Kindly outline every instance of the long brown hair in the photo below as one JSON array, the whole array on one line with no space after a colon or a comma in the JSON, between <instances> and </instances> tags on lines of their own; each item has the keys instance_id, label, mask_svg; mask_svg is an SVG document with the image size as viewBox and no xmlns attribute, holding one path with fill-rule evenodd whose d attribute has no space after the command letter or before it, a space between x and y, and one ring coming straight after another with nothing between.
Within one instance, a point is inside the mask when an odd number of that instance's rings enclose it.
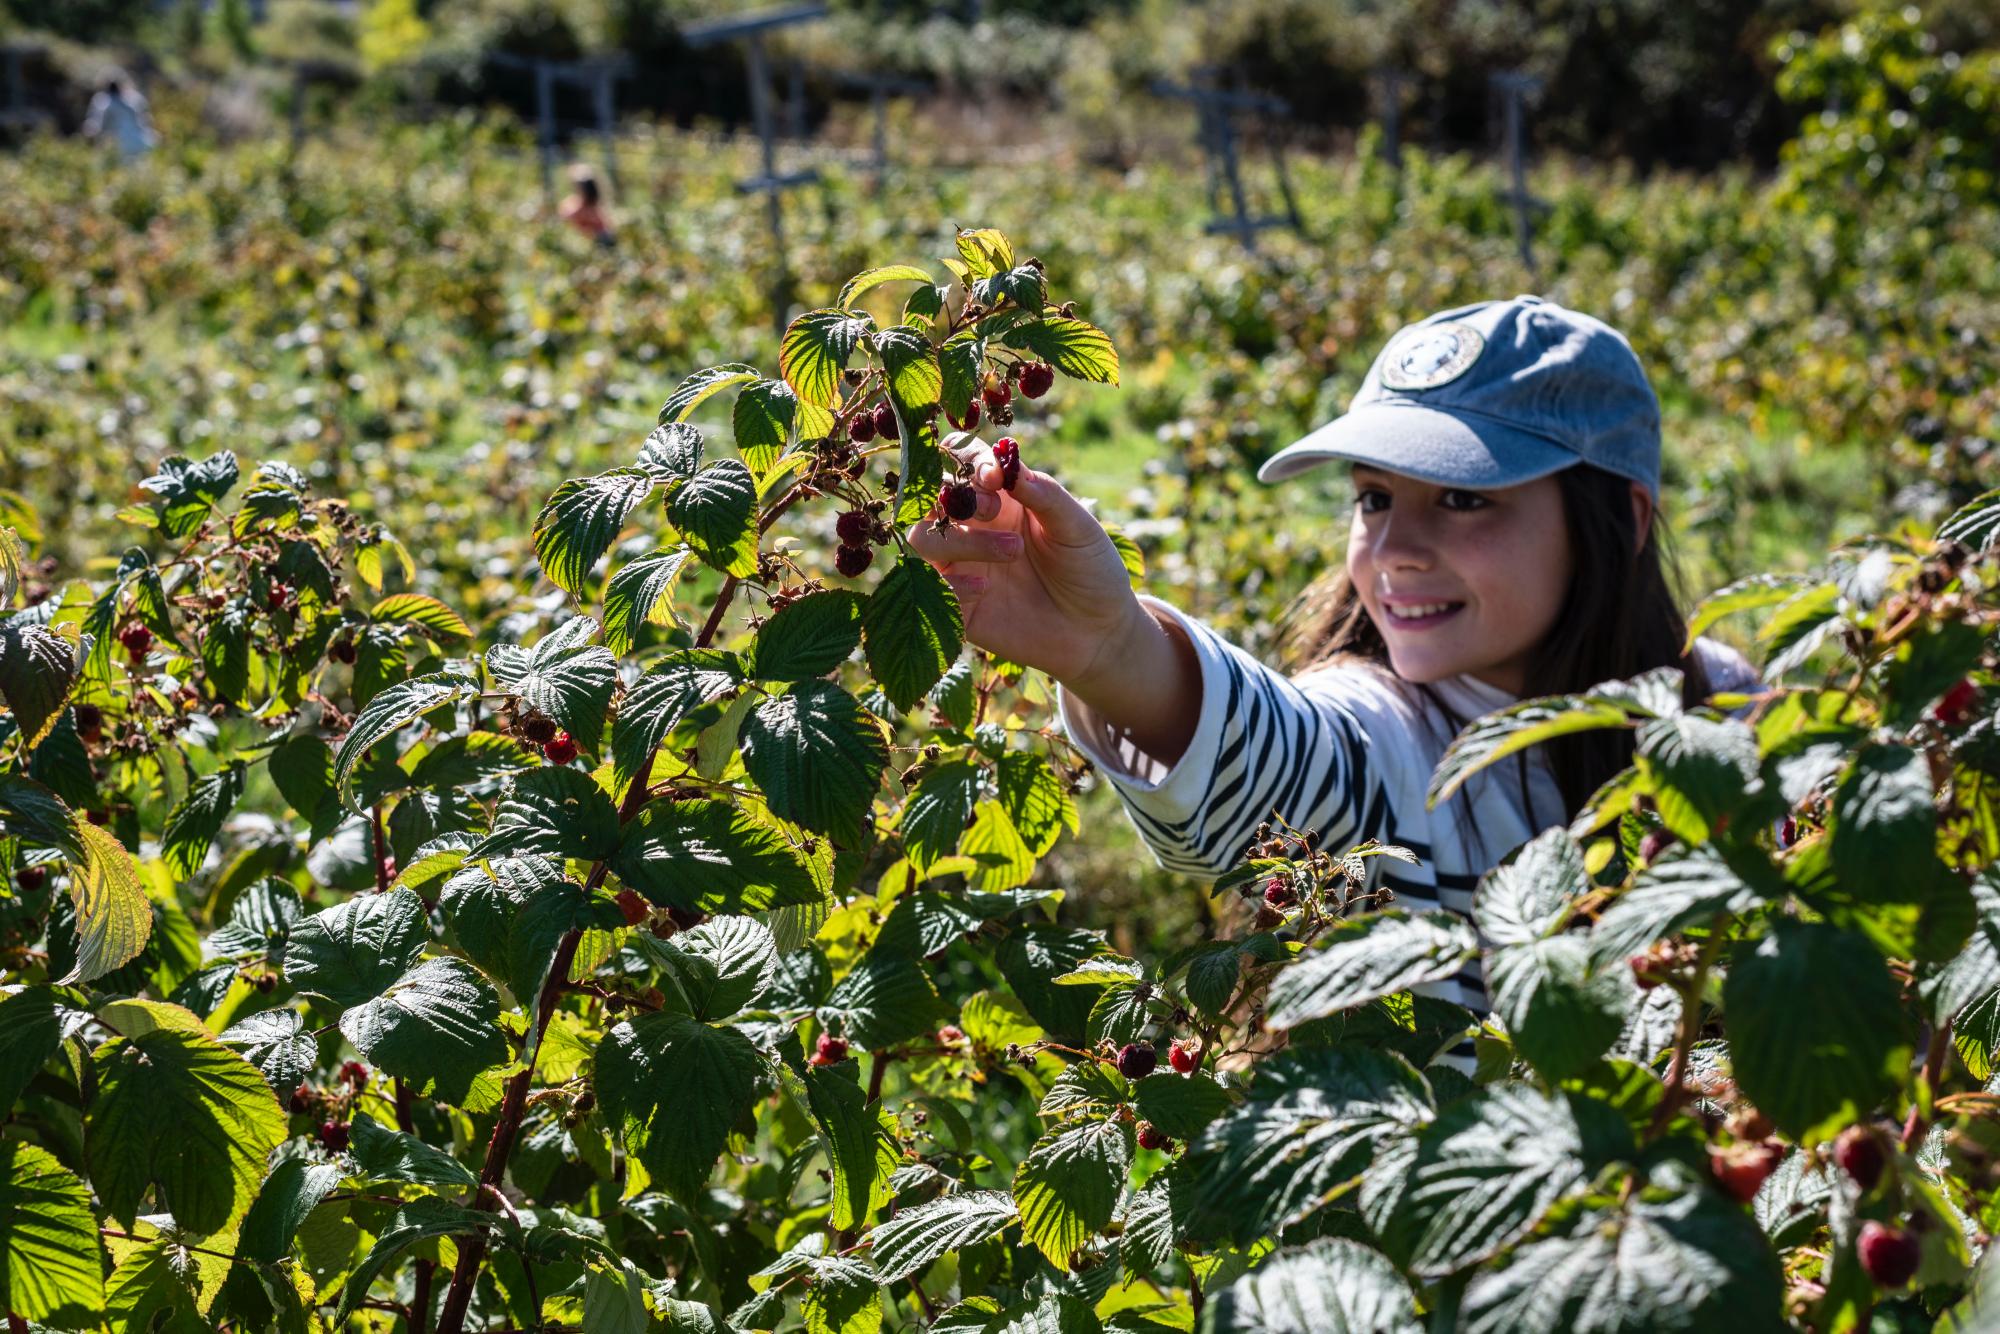
<instances>
[{"instance_id":1,"label":"long brown hair","mask_svg":"<svg viewBox=\"0 0 2000 1334\"><path fill-rule=\"evenodd\" d=\"M1687 628L1681 610L1682 578L1667 531L1656 511L1643 547L1638 546L1627 478L1582 463L1557 473L1574 559L1570 586L1553 628L1531 654L1528 696L1578 692L1605 681L1626 678L1660 665L1683 670L1683 698L1690 706L1706 699L1711 689L1698 657L1682 653ZM1329 664L1357 660L1390 670L1386 645L1341 562L1300 593L1280 618L1284 670L1294 675ZM1631 763L1635 743L1629 730L1590 730L1543 744L1565 806L1564 819L1572 818L1599 787ZM1416 687L1454 734L1472 720L1461 718L1427 685ZM1526 792L1527 752L1522 752L1516 769Z\"/></svg>"}]
</instances>

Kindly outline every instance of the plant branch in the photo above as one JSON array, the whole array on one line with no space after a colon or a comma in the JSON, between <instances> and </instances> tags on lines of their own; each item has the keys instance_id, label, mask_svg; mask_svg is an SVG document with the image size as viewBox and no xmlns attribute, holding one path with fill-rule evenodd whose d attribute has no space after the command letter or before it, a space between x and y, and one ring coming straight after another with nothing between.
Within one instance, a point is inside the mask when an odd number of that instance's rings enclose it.
<instances>
[{"instance_id":1,"label":"plant branch","mask_svg":"<svg viewBox=\"0 0 2000 1334\"><path fill-rule=\"evenodd\" d=\"M1708 937L1702 946L1692 978L1681 992L1682 1010L1677 1027L1673 1053L1667 1074L1665 1091L1652 1120L1647 1137L1649 1141L1663 1132L1685 1097L1684 1081L1691 1048L1699 1030L1702 1000L1708 974L1720 946L1728 919L1726 915L1715 920Z\"/></svg>"},{"instance_id":2,"label":"plant branch","mask_svg":"<svg viewBox=\"0 0 2000 1334\"><path fill-rule=\"evenodd\" d=\"M371 809L372 848L377 892L382 893L389 890L392 878L389 871L389 848L379 801Z\"/></svg>"},{"instance_id":3,"label":"plant branch","mask_svg":"<svg viewBox=\"0 0 2000 1334\"><path fill-rule=\"evenodd\" d=\"M1913 1149L1928 1123L1923 1113L1924 1104L1932 1099L1937 1084L1942 1075L1943 1065L1949 1046L1951 1023L1947 1021L1935 1028L1931 1036L1922 1072L1918 1098L1914 1101L1901 1135L1901 1146L1907 1152Z\"/></svg>"}]
</instances>

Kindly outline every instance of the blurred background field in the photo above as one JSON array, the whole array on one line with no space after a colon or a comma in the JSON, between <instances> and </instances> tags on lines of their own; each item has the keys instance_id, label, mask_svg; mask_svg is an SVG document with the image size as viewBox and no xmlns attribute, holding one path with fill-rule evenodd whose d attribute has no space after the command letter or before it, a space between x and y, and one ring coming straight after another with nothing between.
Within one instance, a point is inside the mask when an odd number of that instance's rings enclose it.
<instances>
[{"instance_id":1,"label":"blurred background field","mask_svg":"<svg viewBox=\"0 0 2000 1334\"><path fill-rule=\"evenodd\" d=\"M1253 480L1260 459L1342 410L1383 339L1404 323L1453 304L1529 291L1604 317L1630 336L1666 404L1667 512L1694 596L1755 570L1805 569L1846 538L1937 516L2000 476L1993 421L2000 316L1999 27L1985 5L1730 4L1187 4L845 5L772 41L777 67L801 72L779 159L820 179L785 195L782 273L761 199L735 186L761 169L737 46L689 50L681 29L728 8L625 0L126 3L0 0L17 66L0 187L0 511L30 536L45 590L110 572L100 554L148 538L117 516L163 457L225 449L292 462L405 544L414 582L484 627L550 592L526 540L537 507L561 477L628 461L681 377L718 361L776 362L772 286L789 278L792 311L828 304L845 276L876 262L937 263L957 225L1002 228L1119 344L1121 386L1065 385L1023 410L1012 434L1145 552L1147 586L1278 662L1286 603L1343 551L1347 496L1333 469L1272 489ZM1184 937L1207 905L1191 881L1157 871L1104 786L1084 793L1084 834L1046 857L1037 876L1071 888L1076 918L1135 954ZM532 98L506 56L627 58L613 139L566 107L562 151L605 176L619 245L604 251L559 223L543 188ZM1245 119L1246 177L1263 209L1274 205L1268 141L1282 145L1303 226L1238 237L1204 232L1212 210L1191 109L1147 91L1200 61L1230 85L1287 98L1292 116ZM1544 81L1530 112L1533 267L1520 254L1487 79L1523 69ZM161 144L132 162L72 134L92 87L115 69L146 91ZM873 71L929 81L930 91L892 102L879 177L868 104L835 76ZM1372 69L1405 71L1397 167L1388 162ZM822 565L832 560L831 511L782 531ZM1031 690L1021 722L1054 725Z\"/></svg>"}]
</instances>

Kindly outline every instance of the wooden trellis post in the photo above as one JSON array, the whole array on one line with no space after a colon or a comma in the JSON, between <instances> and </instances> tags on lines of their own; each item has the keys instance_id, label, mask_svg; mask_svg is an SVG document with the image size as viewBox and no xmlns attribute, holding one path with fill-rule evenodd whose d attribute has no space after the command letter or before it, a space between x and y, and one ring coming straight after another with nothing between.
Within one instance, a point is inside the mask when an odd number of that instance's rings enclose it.
<instances>
[{"instance_id":1,"label":"wooden trellis post","mask_svg":"<svg viewBox=\"0 0 2000 1334\"><path fill-rule=\"evenodd\" d=\"M785 240L782 204L783 191L819 181L819 172L810 168L782 174L777 170L777 131L769 58L764 45L765 33L825 17L825 3L808 3L790 7L762 11L734 19L690 25L681 34L691 47L698 48L730 40L745 40L747 49L749 85L753 122L762 147L762 174L736 183L739 193L764 192L767 202L767 217L776 261L772 291L773 317L779 334L785 329L792 285Z\"/></svg>"},{"instance_id":2,"label":"wooden trellis post","mask_svg":"<svg viewBox=\"0 0 2000 1334\"><path fill-rule=\"evenodd\" d=\"M555 99L558 86L573 86L587 91L592 105L592 121L605 149L604 173L615 191L619 187L615 147L616 123L615 80L630 74L630 61L623 56L562 62L525 58L502 52L489 54L489 59L502 67L530 70L535 80L537 136L544 196L552 202L555 196L554 175L560 143L560 124L556 114Z\"/></svg>"},{"instance_id":3,"label":"wooden trellis post","mask_svg":"<svg viewBox=\"0 0 2000 1334\"><path fill-rule=\"evenodd\" d=\"M1510 178L1510 200L1515 210L1517 243L1524 267L1534 276L1538 276L1532 248L1533 225L1536 217L1548 211L1549 205L1531 195L1526 182L1526 109L1543 87L1541 79L1516 71L1490 74L1490 85L1500 96L1503 114L1502 134Z\"/></svg>"},{"instance_id":4,"label":"wooden trellis post","mask_svg":"<svg viewBox=\"0 0 2000 1334\"><path fill-rule=\"evenodd\" d=\"M1206 233L1234 232L1248 250L1256 250L1256 232L1273 227L1288 227L1297 233L1303 228L1277 136L1267 136L1283 206L1283 213L1253 215L1244 184L1234 116L1240 113L1261 114L1276 123L1289 117L1289 107L1282 99L1265 94L1176 85L1158 80L1151 87L1156 95L1194 103L1198 114L1198 136L1208 177L1211 209L1216 215L1205 226ZM1229 194L1230 216L1222 216L1220 193L1225 186Z\"/></svg>"},{"instance_id":5,"label":"wooden trellis post","mask_svg":"<svg viewBox=\"0 0 2000 1334\"><path fill-rule=\"evenodd\" d=\"M1383 133L1382 158L1393 168L1400 172L1403 164L1400 149L1400 118L1403 90L1406 79L1404 71L1388 66L1381 66L1374 69L1372 80L1379 98L1380 117Z\"/></svg>"}]
</instances>

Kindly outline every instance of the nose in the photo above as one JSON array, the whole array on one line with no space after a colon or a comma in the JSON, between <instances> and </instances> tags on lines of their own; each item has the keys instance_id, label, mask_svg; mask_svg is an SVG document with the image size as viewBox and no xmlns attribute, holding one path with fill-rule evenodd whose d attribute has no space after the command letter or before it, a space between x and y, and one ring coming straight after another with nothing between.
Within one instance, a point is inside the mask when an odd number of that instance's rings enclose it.
<instances>
[{"instance_id":1,"label":"nose","mask_svg":"<svg viewBox=\"0 0 2000 1334\"><path fill-rule=\"evenodd\" d=\"M1420 517L1405 510L1400 513L1392 510L1381 515L1371 537L1371 555L1378 568L1424 570L1433 566L1435 554L1430 533Z\"/></svg>"}]
</instances>

